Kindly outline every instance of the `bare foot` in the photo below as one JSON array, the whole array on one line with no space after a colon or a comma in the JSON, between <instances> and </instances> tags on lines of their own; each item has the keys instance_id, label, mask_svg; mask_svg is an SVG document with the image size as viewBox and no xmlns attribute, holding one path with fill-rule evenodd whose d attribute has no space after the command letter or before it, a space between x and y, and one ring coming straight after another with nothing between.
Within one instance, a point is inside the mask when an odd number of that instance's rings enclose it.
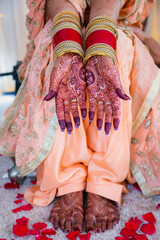
<instances>
[{"instance_id":1,"label":"bare foot","mask_svg":"<svg viewBox=\"0 0 160 240\"><path fill-rule=\"evenodd\" d=\"M119 221L119 213L118 208L115 202L112 201L103 197L92 193L88 193L87 200L87 205L85 213L85 228L86 232L98 232L96 233L104 232L107 228L108 230L113 229L114 225L116 225Z\"/></svg>"},{"instance_id":2,"label":"bare foot","mask_svg":"<svg viewBox=\"0 0 160 240\"><path fill-rule=\"evenodd\" d=\"M57 200L53 206L53 207L50 214L50 220L53 224L55 229L57 230L60 227L61 230L66 232L67 233L76 230L82 231L84 214L83 205L83 191L79 191L79 192L70 193L62 196Z\"/></svg>"}]
</instances>

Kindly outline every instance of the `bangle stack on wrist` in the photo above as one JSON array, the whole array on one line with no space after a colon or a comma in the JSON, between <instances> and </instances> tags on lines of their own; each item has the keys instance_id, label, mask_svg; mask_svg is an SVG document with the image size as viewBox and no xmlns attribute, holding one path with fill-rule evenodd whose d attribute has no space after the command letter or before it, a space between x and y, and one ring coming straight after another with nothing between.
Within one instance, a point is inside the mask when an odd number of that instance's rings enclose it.
<instances>
[{"instance_id":1,"label":"bangle stack on wrist","mask_svg":"<svg viewBox=\"0 0 160 240\"><path fill-rule=\"evenodd\" d=\"M54 61L60 56L66 53L70 52L79 54L83 59L84 55L84 51L83 53L82 43L81 28L79 19L77 15L72 12L68 11L66 11L58 14L57 14L53 20L52 26L53 38L54 57Z\"/></svg>"},{"instance_id":2,"label":"bangle stack on wrist","mask_svg":"<svg viewBox=\"0 0 160 240\"><path fill-rule=\"evenodd\" d=\"M86 30L86 53L84 61L85 64L89 58L96 55L103 55L107 56L111 58L114 64L115 64L116 60L116 53L115 55L116 47L116 41L118 37L116 22L112 19L108 17L106 17L100 16L95 18L91 21L89 23Z\"/></svg>"}]
</instances>

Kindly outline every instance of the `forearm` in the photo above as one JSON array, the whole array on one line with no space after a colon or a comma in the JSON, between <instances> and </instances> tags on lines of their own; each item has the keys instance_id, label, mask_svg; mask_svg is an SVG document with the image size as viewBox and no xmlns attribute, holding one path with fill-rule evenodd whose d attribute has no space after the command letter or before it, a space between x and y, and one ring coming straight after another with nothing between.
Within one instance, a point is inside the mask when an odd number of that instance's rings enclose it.
<instances>
[{"instance_id":1,"label":"forearm","mask_svg":"<svg viewBox=\"0 0 160 240\"><path fill-rule=\"evenodd\" d=\"M109 17L113 19L117 22L118 20L119 14L121 7L122 3L121 0L91 0L90 18L90 20L98 16L105 16Z\"/></svg>"},{"instance_id":2,"label":"forearm","mask_svg":"<svg viewBox=\"0 0 160 240\"><path fill-rule=\"evenodd\" d=\"M69 2L66 0L47 0L47 6L51 19L55 19L53 18L60 12L68 10L75 13L78 17L78 13L74 6Z\"/></svg>"},{"instance_id":3,"label":"forearm","mask_svg":"<svg viewBox=\"0 0 160 240\"><path fill-rule=\"evenodd\" d=\"M143 41L144 44L147 45L147 46L149 49L151 55L154 60L155 64L159 67L160 67L160 44L154 40L151 36L146 36L146 37Z\"/></svg>"}]
</instances>

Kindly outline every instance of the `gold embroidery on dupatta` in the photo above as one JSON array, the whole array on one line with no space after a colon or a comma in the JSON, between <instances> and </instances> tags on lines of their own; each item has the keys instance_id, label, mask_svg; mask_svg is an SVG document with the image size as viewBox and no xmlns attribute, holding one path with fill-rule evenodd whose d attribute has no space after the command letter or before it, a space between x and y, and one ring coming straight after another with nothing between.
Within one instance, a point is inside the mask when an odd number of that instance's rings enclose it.
<instances>
[{"instance_id":1,"label":"gold embroidery on dupatta","mask_svg":"<svg viewBox=\"0 0 160 240\"><path fill-rule=\"evenodd\" d=\"M21 175L24 176L31 172L38 166L42 163L42 161L46 158L50 151L53 145L54 140L56 135L58 124L57 116L54 107L54 112L51 119L47 132L46 137L43 144L42 149L41 149L36 157L24 167L22 166L18 166L18 169Z\"/></svg>"},{"instance_id":2,"label":"gold embroidery on dupatta","mask_svg":"<svg viewBox=\"0 0 160 240\"><path fill-rule=\"evenodd\" d=\"M159 90L160 84L160 70L158 69L157 75L153 81L152 86L150 88L144 101L136 118L132 125L132 137L141 125L149 112L153 103L157 96ZM147 126L149 123L150 122L147 122Z\"/></svg>"},{"instance_id":3,"label":"gold embroidery on dupatta","mask_svg":"<svg viewBox=\"0 0 160 240\"><path fill-rule=\"evenodd\" d=\"M151 123L151 119L149 118L147 118L144 125L145 129L148 129L150 127Z\"/></svg>"},{"instance_id":4,"label":"gold embroidery on dupatta","mask_svg":"<svg viewBox=\"0 0 160 240\"><path fill-rule=\"evenodd\" d=\"M10 131L11 136L15 136L19 133L20 129L18 123L15 122L14 121L9 129L9 133Z\"/></svg>"},{"instance_id":5,"label":"gold embroidery on dupatta","mask_svg":"<svg viewBox=\"0 0 160 240\"><path fill-rule=\"evenodd\" d=\"M128 18L130 16L136 12L141 2L141 0L135 0L135 2L133 10L128 14L124 16L121 16L120 14L119 18L120 20Z\"/></svg>"},{"instance_id":6,"label":"gold embroidery on dupatta","mask_svg":"<svg viewBox=\"0 0 160 240\"><path fill-rule=\"evenodd\" d=\"M148 165L144 163L145 164L140 164L139 167L144 170L149 178L152 179L154 176L154 174L152 170Z\"/></svg>"},{"instance_id":7,"label":"gold embroidery on dupatta","mask_svg":"<svg viewBox=\"0 0 160 240\"><path fill-rule=\"evenodd\" d=\"M136 151L136 154L140 157L145 157L146 155L147 154L141 151Z\"/></svg>"},{"instance_id":8,"label":"gold embroidery on dupatta","mask_svg":"<svg viewBox=\"0 0 160 240\"><path fill-rule=\"evenodd\" d=\"M139 139L137 138L131 138L131 143L135 145L139 143Z\"/></svg>"},{"instance_id":9,"label":"gold embroidery on dupatta","mask_svg":"<svg viewBox=\"0 0 160 240\"><path fill-rule=\"evenodd\" d=\"M151 135L153 134L151 134L147 136L145 141L147 142L151 141L153 136Z\"/></svg>"}]
</instances>

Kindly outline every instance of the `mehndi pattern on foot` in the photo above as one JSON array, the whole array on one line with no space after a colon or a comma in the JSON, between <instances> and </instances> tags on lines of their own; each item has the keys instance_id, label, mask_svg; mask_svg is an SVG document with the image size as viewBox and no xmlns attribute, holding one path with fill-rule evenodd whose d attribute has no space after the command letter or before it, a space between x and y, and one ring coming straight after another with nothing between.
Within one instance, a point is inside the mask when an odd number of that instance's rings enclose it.
<instances>
[{"instance_id":1,"label":"mehndi pattern on foot","mask_svg":"<svg viewBox=\"0 0 160 240\"><path fill-rule=\"evenodd\" d=\"M56 231L59 228L63 231L67 233L75 230L79 230L80 232L82 231L83 223L84 212L83 207L83 191L79 191L79 192L70 193L62 196L55 202L51 211L50 216L50 220L53 224Z\"/></svg>"},{"instance_id":2,"label":"mehndi pattern on foot","mask_svg":"<svg viewBox=\"0 0 160 240\"><path fill-rule=\"evenodd\" d=\"M119 213L118 208L115 202L103 197L92 193L88 193L87 200L87 205L85 213L85 228L86 232L96 232L98 233L103 232L106 230L108 230L113 229L114 225L116 225L119 221Z\"/></svg>"}]
</instances>

